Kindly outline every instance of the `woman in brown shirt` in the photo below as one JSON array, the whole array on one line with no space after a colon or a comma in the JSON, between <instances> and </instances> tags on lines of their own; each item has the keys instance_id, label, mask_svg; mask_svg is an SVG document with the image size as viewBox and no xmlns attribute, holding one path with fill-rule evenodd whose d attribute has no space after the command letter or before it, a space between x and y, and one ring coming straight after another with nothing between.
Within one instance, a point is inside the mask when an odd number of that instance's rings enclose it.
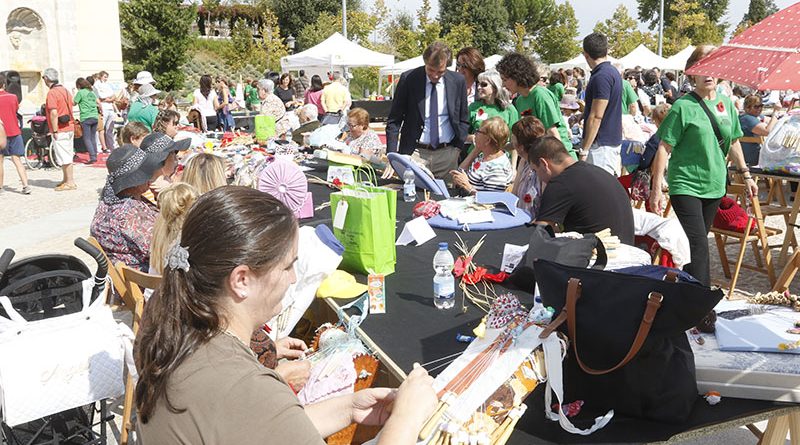
<instances>
[{"instance_id":1,"label":"woman in brown shirt","mask_svg":"<svg viewBox=\"0 0 800 445\"><path fill-rule=\"evenodd\" d=\"M434 409L436 401L431 379L421 367L416 367L399 389L373 388L302 407L294 394L278 374L260 364L247 344L253 331L280 311L282 297L289 285L296 281L294 265L297 255L297 223L291 211L271 196L249 188L225 186L206 193L197 201L186 216L179 242L168 251L160 292L147 303L135 349L135 356L140 375L136 390L140 440L144 444L323 444L323 438L353 423L384 425L379 444L414 444L423 423Z\"/></svg>"}]
</instances>

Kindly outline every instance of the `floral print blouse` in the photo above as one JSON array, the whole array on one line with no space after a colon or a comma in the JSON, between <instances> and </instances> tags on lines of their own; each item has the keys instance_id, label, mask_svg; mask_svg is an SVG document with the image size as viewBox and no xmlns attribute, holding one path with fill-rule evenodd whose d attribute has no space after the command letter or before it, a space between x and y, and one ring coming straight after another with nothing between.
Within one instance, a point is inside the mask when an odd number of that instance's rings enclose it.
<instances>
[{"instance_id":1,"label":"floral print blouse","mask_svg":"<svg viewBox=\"0 0 800 445\"><path fill-rule=\"evenodd\" d=\"M108 204L102 200L99 203L90 227L90 235L96 238L107 254L112 264L120 261L128 266L145 272L149 270L150 249L154 226L158 211L154 205L137 199L129 198L124 198L113 204Z\"/></svg>"}]
</instances>

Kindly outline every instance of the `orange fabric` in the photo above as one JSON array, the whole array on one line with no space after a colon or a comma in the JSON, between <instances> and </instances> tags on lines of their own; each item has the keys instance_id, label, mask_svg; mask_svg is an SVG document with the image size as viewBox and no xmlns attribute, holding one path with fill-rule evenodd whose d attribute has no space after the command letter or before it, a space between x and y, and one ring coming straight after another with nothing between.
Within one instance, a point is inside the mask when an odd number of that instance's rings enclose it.
<instances>
[{"instance_id":1,"label":"orange fabric","mask_svg":"<svg viewBox=\"0 0 800 445\"><path fill-rule=\"evenodd\" d=\"M58 85L51 88L48 92L46 100L46 109L48 126L50 126L50 110L55 109L57 113L57 116L69 115L70 117L69 121L63 124L59 123L58 126L58 131L70 132L74 131L73 116L73 100L72 96L67 89L60 85ZM52 126L49 130L53 131Z\"/></svg>"}]
</instances>

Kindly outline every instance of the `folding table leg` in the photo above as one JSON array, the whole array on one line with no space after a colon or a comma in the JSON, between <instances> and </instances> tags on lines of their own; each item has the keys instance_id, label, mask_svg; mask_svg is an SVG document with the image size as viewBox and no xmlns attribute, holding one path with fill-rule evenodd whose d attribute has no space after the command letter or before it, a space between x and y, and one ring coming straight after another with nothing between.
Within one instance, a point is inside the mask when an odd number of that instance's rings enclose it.
<instances>
[{"instance_id":1,"label":"folding table leg","mask_svg":"<svg viewBox=\"0 0 800 445\"><path fill-rule=\"evenodd\" d=\"M770 418L767 426L762 437L757 444L761 445L784 445L786 436L789 431L789 415L783 415L785 416L774 417Z\"/></svg>"}]
</instances>

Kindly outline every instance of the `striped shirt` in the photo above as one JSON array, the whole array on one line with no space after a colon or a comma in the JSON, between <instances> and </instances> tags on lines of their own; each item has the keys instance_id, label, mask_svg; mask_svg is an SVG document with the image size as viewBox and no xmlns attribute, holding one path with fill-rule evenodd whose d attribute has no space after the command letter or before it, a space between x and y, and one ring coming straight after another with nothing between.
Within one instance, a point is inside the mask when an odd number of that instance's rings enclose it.
<instances>
[{"instance_id":1,"label":"striped shirt","mask_svg":"<svg viewBox=\"0 0 800 445\"><path fill-rule=\"evenodd\" d=\"M509 184L511 184L514 178L513 171L508 156L502 155L488 161L483 161L483 154L480 154L473 162L467 174L468 179L471 185L475 187L478 191L505 191Z\"/></svg>"}]
</instances>

